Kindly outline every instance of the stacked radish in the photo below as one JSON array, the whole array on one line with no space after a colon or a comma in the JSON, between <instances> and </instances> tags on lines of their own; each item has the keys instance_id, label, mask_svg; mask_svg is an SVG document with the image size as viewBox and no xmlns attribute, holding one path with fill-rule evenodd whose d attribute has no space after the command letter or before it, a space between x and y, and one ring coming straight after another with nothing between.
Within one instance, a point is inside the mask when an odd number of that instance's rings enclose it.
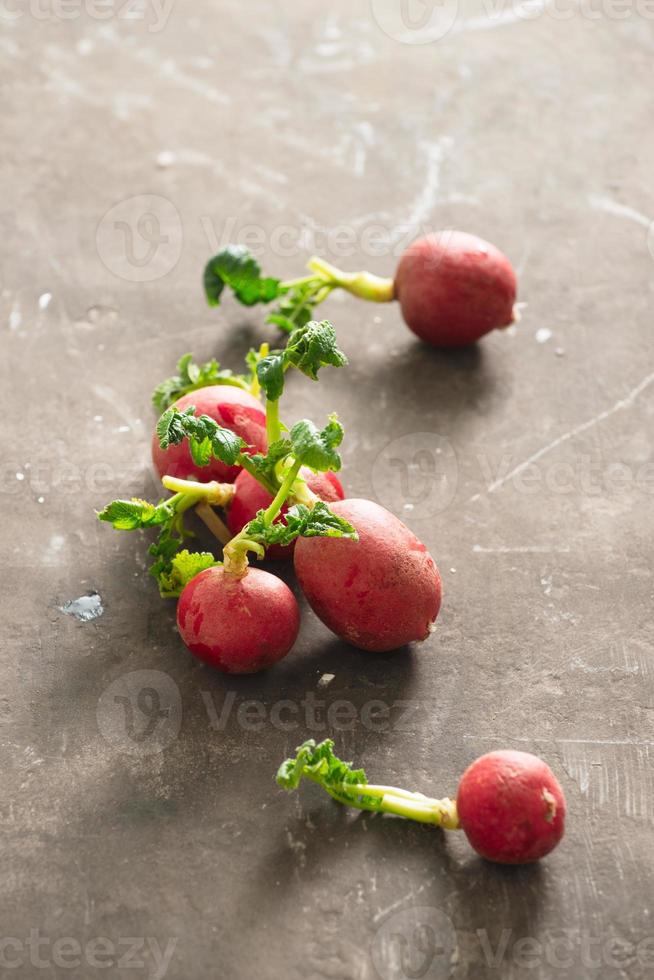
<instances>
[{"instance_id":1,"label":"stacked radish","mask_svg":"<svg viewBox=\"0 0 654 980\"><path fill-rule=\"evenodd\" d=\"M153 463L171 497L156 504L134 499L113 501L98 516L118 529L159 527L159 537L151 547L152 571L163 597L179 597L177 616L179 633L191 652L226 673L259 671L283 658L293 647L299 628L299 612L293 593L278 577L250 566L250 557L289 558L293 553L298 581L314 611L332 631L357 648L377 652L392 650L429 636L441 604L441 581L436 565L424 546L396 517L370 501L347 500L336 474L342 466L338 449L344 432L335 414L321 430L306 418L287 428L281 420L280 405L287 370L295 369L315 381L322 367L347 364L329 321L310 321L292 332L285 348L271 352L266 345L248 356L249 376L222 371L215 361L198 367L187 354L178 364L178 374L159 385L153 399L162 412L153 439ZM188 551L184 513L193 507L224 545L220 562L212 553ZM224 510L226 526L215 510Z\"/></svg>"}]
</instances>

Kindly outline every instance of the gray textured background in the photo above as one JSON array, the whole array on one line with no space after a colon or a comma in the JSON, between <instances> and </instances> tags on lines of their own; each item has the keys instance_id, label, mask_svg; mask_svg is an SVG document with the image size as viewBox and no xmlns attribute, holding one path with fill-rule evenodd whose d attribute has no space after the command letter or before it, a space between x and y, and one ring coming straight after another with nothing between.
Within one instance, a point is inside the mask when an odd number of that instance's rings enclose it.
<instances>
[{"instance_id":1,"label":"gray textured background","mask_svg":"<svg viewBox=\"0 0 654 980\"><path fill-rule=\"evenodd\" d=\"M402 28L396 4L222 2L109 9L27 2L0 9L2 80L0 374L3 389L2 790L1 974L18 977L167 977L171 980L484 978L644 978L652 975L652 501L654 491L652 289L654 277L652 97L653 11L609 6L553 8L462 4L452 31L429 44L420 29ZM317 386L293 377L283 413L290 419L338 410L346 427L344 481L351 495L374 496L404 518L433 551L443 574L445 598L437 632L421 649L380 658L344 648L308 613L295 651L278 668L255 678L227 679L189 657L174 630L174 611L144 574L146 541L96 524L92 510L116 495L157 493L148 465L152 389L186 349L237 367L246 347L269 336L261 311L207 310L198 281L203 263L219 241L254 235L267 271L297 276L310 252L391 275L403 237L450 225L495 241L515 262L526 309L518 329L488 337L476 350L446 355L421 347L401 324L398 310L335 297L326 306L352 363ZM538 867L508 871L479 861L459 836L346 812L310 789L290 799L271 782L278 762L307 734L329 734L376 779L445 795L474 756L498 746L535 750L558 772L569 801L568 833L561 847ZM103 597L104 616L84 625L57 608L93 588ZM168 712L149 736L142 708L148 687ZM388 715L370 714L369 701L383 701Z\"/></svg>"}]
</instances>

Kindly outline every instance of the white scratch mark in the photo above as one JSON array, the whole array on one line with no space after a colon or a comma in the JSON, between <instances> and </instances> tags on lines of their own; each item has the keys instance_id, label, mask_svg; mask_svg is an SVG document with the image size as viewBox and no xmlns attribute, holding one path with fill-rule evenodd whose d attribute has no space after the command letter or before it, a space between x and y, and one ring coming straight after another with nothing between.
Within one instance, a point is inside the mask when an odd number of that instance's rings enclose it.
<instances>
[{"instance_id":1,"label":"white scratch mark","mask_svg":"<svg viewBox=\"0 0 654 980\"><path fill-rule=\"evenodd\" d=\"M595 195L590 195L588 199L591 207L596 210L605 212L616 216L623 217L649 229L652 224L652 220L643 214L632 208L621 204L613 199L607 197Z\"/></svg>"},{"instance_id":2,"label":"white scratch mark","mask_svg":"<svg viewBox=\"0 0 654 980\"><path fill-rule=\"evenodd\" d=\"M571 550L569 546L559 546L539 545L486 547L476 544L472 548L473 553L482 554L532 554L567 553Z\"/></svg>"},{"instance_id":3,"label":"white scratch mark","mask_svg":"<svg viewBox=\"0 0 654 980\"><path fill-rule=\"evenodd\" d=\"M637 399L654 381L654 371L647 376L623 398L618 400L614 405L563 434L533 454L509 473L490 484L487 489L488 494L493 493L546 455L563 444L611 417L618 412L632 406ZM479 495L475 495L470 502L479 499Z\"/></svg>"},{"instance_id":4,"label":"white scratch mark","mask_svg":"<svg viewBox=\"0 0 654 980\"><path fill-rule=\"evenodd\" d=\"M416 898L419 895L428 887L433 883L433 878L424 883L416 889L411 891L391 904L387 907L379 910L373 917L373 923L376 924L408 900Z\"/></svg>"}]
</instances>

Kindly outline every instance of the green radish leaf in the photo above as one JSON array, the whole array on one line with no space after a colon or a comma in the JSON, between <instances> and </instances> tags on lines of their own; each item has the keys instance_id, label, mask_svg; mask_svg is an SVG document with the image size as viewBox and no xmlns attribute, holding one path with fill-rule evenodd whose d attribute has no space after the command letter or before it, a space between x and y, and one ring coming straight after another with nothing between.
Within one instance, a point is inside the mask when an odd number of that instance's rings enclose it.
<instances>
[{"instance_id":1,"label":"green radish leaf","mask_svg":"<svg viewBox=\"0 0 654 980\"><path fill-rule=\"evenodd\" d=\"M202 571L220 564L211 553L201 552L190 552L185 549L176 553L171 559L168 567L161 570L157 576L161 595L165 598L171 598L178 597L186 585Z\"/></svg>"},{"instance_id":2,"label":"green radish leaf","mask_svg":"<svg viewBox=\"0 0 654 980\"><path fill-rule=\"evenodd\" d=\"M177 365L177 374L161 382L154 391L152 397L153 404L161 413L184 395L204 387L212 385L225 384L250 390L250 382L245 376L234 374L231 370L221 368L219 362L213 359L201 365L194 363L192 354L188 353L182 356Z\"/></svg>"},{"instance_id":3,"label":"green radish leaf","mask_svg":"<svg viewBox=\"0 0 654 980\"><path fill-rule=\"evenodd\" d=\"M193 416L195 410L195 406L191 406L182 413L172 407L166 410L160 418L156 426L156 433L161 448L165 450L172 445L176 445L183 441L187 434L187 417Z\"/></svg>"},{"instance_id":4,"label":"green radish leaf","mask_svg":"<svg viewBox=\"0 0 654 980\"><path fill-rule=\"evenodd\" d=\"M290 333L297 328L305 325L312 319L314 310L317 303L315 284L309 284L293 287L283 294L277 307L268 315L266 322L276 325L286 332Z\"/></svg>"},{"instance_id":5,"label":"green radish leaf","mask_svg":"<svg viewBox=\"0 0 654 980\"><path fill-rule=\"evenodd\" d=\"M347 358L338 346L335 329L329 320L322 321L311 321L291 334L286 347L286 356L289 363L313 380L317 380L320 367L329 366L341 367L347 365Z\"/></svg>"},{"instance_id":6,"label":"green radish leaf","mask_svg":"<svg viewBox=\"0 0 654 980\"><path fill-rule=\"evenodd\" d=\"M235 466L241 454L241 450L247 447L243 439L230 430L217 426L211 438L211 447L213 456L228 466Z\"/></svg>"},{"instance_id":7,"label":"green radish leaf","mask_svg":"<svg viewBox=\"0 0 654 980\"><path fill-rule=\"evenodd\" d=\"M333 740L327 739L317 745L311 738L296 749L296 757L284 760L277 773L276 781L279 786L288 791L295 790L304 777L317 783L342 802L348 802L348 798L360 800L365 798L348 789L349 786L359 786L368 783L364 769L353 769L352 764L340 760L333 752ZM372 798L366 799L374 806L377 801Z\"/></svg>"},{"instance_id":8,"label":"green radish leaf","mask_svg":"<svg viewBox=\"0 0 654 980\"><path fill-rule=\"evenodd\" d=\"M262 277L259 264L246 247L242 245L229 245L207 262L204 273L204 287L207 301L210 306L218 306L225 286L231 287L238 301L247 307L261 302L268 303L279 295L279 280L268 277Z\"/></svg>"},{"instance_id":9,"label":"green radish leaf","mask_svg":"<svg viewBox=\"0 0 654 980\"><path fill-rule=\"evenodd\" d=\"M166 449L169 445L178 444L185 438L189 438L190 450L196 465L203 466L208 464L212 456L230 466L235 465L246 444L243 439L229 429L220 426L208 415L194 416L195 406L189 406L183 413L172 407L165 412L157 424L157 434L162 449Z\"/></svg>"},{"instance_id":10,"label":"green radish leaf","mask_svg":"<svg viewBox=\"0 0 654 980\"><path fill-rule=\"evenodd\" d=\"M259 360L257 367L257 376L262 389L269 401L278 401L284 391L284 375L286 364L286 351L275 351Z\"/></svg>"},{"instance_id":11,"label":"green radish leaf","mask_svg":"<svg viewBox=\"0 0 654 980\"><path fill-rule=\"evenodd\" d=\"M208 465L212 459L213 453L212 441L210 437L206 436L200 440L193 438L189 438L189 448L192 459L195 465L199 467L204 467Z\"/></svg>"},{"instance_id":12,"label":"green radish leaf","mask_svg":"<svg viewBox=\"0 0 654 980\"><path fill-rule=\"evenodd\" d=\"M289 509L285 517L288 528L297 536L308 537L334 537L358 540L358 535L355 528L347 521L334 513L324 501L318 501L311 510L304 505L297 505Z\"/></svg>"},{"instance_id":13,"label":"green radish leaf","mask_svg":"<svg viewBox=\"0 0 654 980\"><path fill-rule=\"evenodd\" d=\"M334 449L343 441L343 430L335 414L331 414L326 428L320 430L309 420L301 420L294 425L289 433L295 458L305 465L317 471L338 471L341 467L341 457Z\"/></svg>"},{"instance_id":14,"label":"green radish leaf","mask_svg":"<svg viewBox=\"0 0 654 980\"><path fill-rule=\"evenodd\" d=\"M164 502L155 505L138 498L133 498L129 500L116 500L107 505L97 516L99 520L111 523L114 528L120 530L133 530L163 524L171 520L173 515L172 509Z\"/></svg>"},{"instance_id":15,"label":"green radish leaf","mask_svg":"<svg viewBox=\"0 0 654 980\"><path fill-rule=\"evenodd\" d=\"M258 542L267 548L273 545L287 546L299 537L336 537L357 540L358 538L355 528L348 522L334 514L324 502L320 501L312 509L302 504L291 507L285 514L281 515L271 524L266 524L263 510L259 511L255 518L248 524L246 534L247 538Z\"/></svg>"}]
</instances>

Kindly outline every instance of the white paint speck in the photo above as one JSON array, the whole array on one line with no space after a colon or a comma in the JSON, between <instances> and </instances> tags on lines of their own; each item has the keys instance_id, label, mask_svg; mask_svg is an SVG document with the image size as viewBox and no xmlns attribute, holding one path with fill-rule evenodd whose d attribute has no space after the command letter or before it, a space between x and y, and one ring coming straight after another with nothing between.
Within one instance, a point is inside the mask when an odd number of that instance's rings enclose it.
<instances>
[{"instance_id":1,"label":"white paint speck","mask_svg":"<svg viewBox=\"0 0 654 980\"><path fill-rule=\"evenodd\" d=\"M46 292L39 297L38 304L40 310L45 311L48 307L52 299L52 295L50 292Z\"/></svg>"},{"instance_id":2,"label":"white paint speck","mask_svg":"<svg viewBox=\"0 0 654 980\"><path fill-rule=\"evenodd\" d=\"M127 425L123 425L118 427L114 430L117 433L126 433L130 431L130 427Z\"/></svg>"},{"instance_id":3,"label":"white paint speck","mask_svg":"<svg viewBox=\"0 0 654 980\"><path fill-rule=\"evenodd\" d=\"M22 322L22 318L18 304L14 303L10 312L9 319L9 326L10 330L14 331L18 330Z\"/></svg>"},{"instance_id":4,"label":"white paint speck","mask_svg":"<svg viewBox=\"0 0 654 980\"><path fill-rule=\"evenodd\" d=\"M564 348L560 347L557 347L555 351L556 356L559 357L563 357L565 353L565 352Z\"/></svg>"},{"instance_id":5,"label":"white paint speck","mask_svg":"<svg viewBox=\"0 0 654 980\"><path fill-rule=\"evenodd\" d=\"M409 503L405 503L407 504L404 504L404 510L409 511L413 511L414 507L414 505Z\"/></svg>"},{"instance_id":6,"label":"white paint speck","mask_svg":"<svg viewBox=\"0 0 654 980\"><path fill-rule=\"evenodd\" d=\"M101 423L103 420L103 416L101 415L96 415L93 417L93 421L97 423Z\"/></svg>"},{"instance_id":7,"label":"white paint speck","mask_svg":"<svg viewBox=\"0 0 654 980\"><path fill-rule=\"evenodd\" d=\"M169 150L164 150L157 154L156 161L156 165L160 168L164 169L174 165L177 159L175 153Z\"/></svg>"},{"instance_id":8,"label":"white paint speck","mask_svg":"<svg viewBox=\"0 0 654 980\"><path fill-rule=\"evenodd\" d=\"M95 592L91 592L74 600L70 600L62 606L58 607L60 611L67 615L71 615L79 621L83 622L87 622L99 617L103 614L104 609L100 595Z\"/></svg>"},{"instance_id":9,"label":"white paint speck","mask_svg":"<svg viewBox=\"0 0 654 980\"><path fill-rule=\"evenodd\" d=\"M540 344L544 344L550 340L552 336L552 331L548 328L544 327L539 329L536 333L535 337L536 341Z\"/></svg>"},{"instance_id":10,"label":"white paint speck","mask_svg":"<svg viewBox=\"0 0 654 980\"><path fill-rule=\"evenodd\" d=\"M42 496L41 496L37 498L37 502L40 504L42 504L45 502L45 498Z\"/></svg>"},{"instance_id":11,"label":"white paint speck","mask_svg":"<svg viewBox=\"0 0 654 980\"><path fill-rule=\"evenodd\" d=\"M76 49L79 54L84 57L90 54L94 49L94 44L92 40L88 38L83 38L78 41L76 45Z\"/></svg>"},{"instance_id":12,"label":"white paint speck","mask_svg":"<svg viewBox=\"0 0 654 980\"><path fill-rule=\"evenodd\" d=\"M329 673L324 673L320 678L317 683L318 688L326 688L334 679L336 675Z\"/></svg>"}]
</instances>

